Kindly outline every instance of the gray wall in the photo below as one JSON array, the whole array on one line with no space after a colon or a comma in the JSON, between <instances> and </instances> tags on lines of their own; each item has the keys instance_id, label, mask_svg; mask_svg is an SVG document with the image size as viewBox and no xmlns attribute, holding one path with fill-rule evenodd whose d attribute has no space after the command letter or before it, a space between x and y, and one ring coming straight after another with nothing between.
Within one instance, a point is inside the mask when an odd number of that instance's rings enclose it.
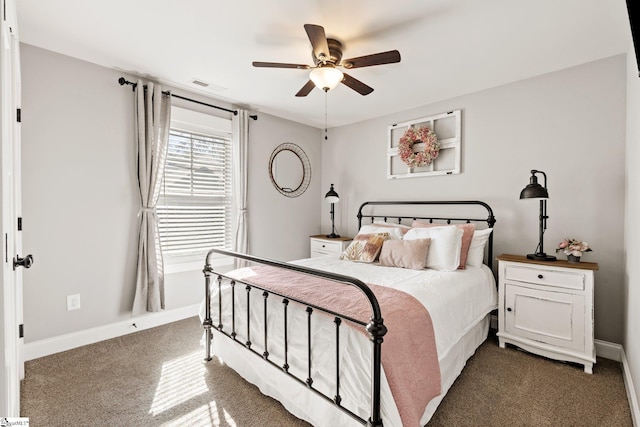
<instances>
[{"instance_id":1,"label":"gray wall","mask_svg":"<svg viewBox=\"0 0 640 427\"><path fill-rule=\"evenodd\" d=\"M640 82L635 54L632 47L627 56L628 67L627 72L627 128L626 151L626 207L625 230L625 265L626 269L625 282L625 298L626 304L624 312L624 337L623 344L635 391L636 399L640 398L640 340L637 335L640 328L640 248L638 244L640 240L640 225L638 221L640 214L640 123L637 119L640 115ZM640 406L640 402L635 401L637 411ZM640 423L640 420L636 419L636 423Z\"/></svg>"},{"instance_id":2,"label":"gray wall","mask_svg":"<svg viewBox=\"0 0 640 427\"><path fill-rule=\"evenodd\" d=\"M133 94L130 87L120 87L116 81L123 73L28 45L22 44L23 121L22 125L24 249L34 255L36 263L24 276L24 299L25 341L30 342L128 319L134 294L139 199L137 187L133 113ZM306 257L309 252L308 236L319 231L321 136L320 130L259 113L259 121L250 121L249 198L249 236L251 253L283 260ZM304 195L296 199L288 199L276 192L269 181L268 161L271 151L282 142L294 142L303 148L311 160L314 175L310 187ZM201 271L170 274L166 279L166 298L167 310L200 303L203 281ZM66 295L81 294L81 310L66 312ZM226 104L182 92L182 94L224 106ZM195 104L182 102L181 106L194 108Z\"/></svg>"},{"instance_id":3,"label":"gray wall","mask_svg":"<svg viewBox=\"0 0 640 427\"><path fill-rule=\"evenodd\" d=\"M619 56L432 104L349 126L333 129L323 151L322 188L334 182L341 198L338 208L337 225L343 233L353 235L356 231L356 211L363 201L381 199L479 199L491 204L496 216L495 253L525 254L534 252L538 241L538 201L519 199L519 194L528 182L531 168L547 172L550 198L548 204L549 221L545 239L545 252L554 253L556 245L566 236L588 241L595 250L584 255L584 261L598 262L600 269L596 274L595 307L595 336L599 339L621 344L623 338L622 325L624 267L623 254L624 230L625 56ZM462 109L462 173L458 175L386 180L386 138L388 125L456 109ZM324 230L329 228L328 213L323 212Z\"/></svg>"},{"instance_id":4,"label":"gray wall","mask_svg":"<svg viewBox=\"0 0 640 427\"><path fill-rule=\"evenodd\" d=\"M497 216L495 253L533 253L537 242L537 202L518 200L518 194L528 181L530 168L542 169L549 175L549 227L545 236L545 250L552 253L557 242L567 235L589 241L595 250L584 258L599 263L600 269L596 274L596 338L622 343L624 294L623 253L625 114L625 58L620 56L425 106L373 120L330 130L329 141L322 141L322 131L264 114L250 124L250 150L249 205L250 253L283 261L308 256L308 235L330 230L328 209L320 200L332 182L342 199L336 207L336 225L341 234L355 234L357 206L367 199L481 199L492 205ZM129 318L133 294L138 208L133 141L132 92L115 84L122 73L22 44L23 102L23 201L25 250L34 253L37 263L25 276L25 320L28 342ZM462 174L451 176L387 180L385 158L387 125L454 109L463 109ZM269 183L268 160L271 151L284 141L299 144L311 159L312 181L308 191L294 200L280 195ZM167 277L167 307L174 308L200 302L201 273L189 272ZM66 296L76 292L82 295L82 310L66 312Z\"/></svg>"},{"instance_id":5,"label":"gray wall","mask_svg":"<svg viewBox=\"0 0 640 427\"><path fill-rule=\"evenodd\" d=\"M320 130L265 114L259 114L259 120L250 124L250 138L252 143L250 150L250 183L248 191L249 228L250 232L249 249L250 253L263 257L285 261L309 257L309 236L320 232L320 204L322 200L320 180L322 140ZM307 190L300 197L292 198L286 197L278 192L270 181L268 164L272 151L282 143L293 143L301 147L309 158L311 171L311 181Z\"/></svg>"}]
</instances>

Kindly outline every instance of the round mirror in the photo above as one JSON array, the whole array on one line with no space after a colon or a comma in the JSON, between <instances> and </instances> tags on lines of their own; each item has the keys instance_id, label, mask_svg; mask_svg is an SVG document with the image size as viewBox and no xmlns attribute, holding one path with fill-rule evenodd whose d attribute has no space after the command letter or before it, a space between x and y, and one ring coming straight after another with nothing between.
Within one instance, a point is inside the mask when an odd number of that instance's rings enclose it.
<instances>
[{"instance_id":1,"label":"round mirror","mask_svg":"<svg viewBox=\"0 0 640 427\"><path fill-rule=\"evenodd\" d=\"M310 182L311 174L309 159L300 147L291 143L284 143L277 147L272 154L269 163L269 173L273 184L280 193L288 197L296 197L302 194L308 187Z\"/></svg>"},{"instance_id":2,"label":"round mirror","mask_svg":"<svg viewBox=\"0 0 640 427\"><path fill-rule=\"evenodd\" d=\"M303 180L304 172L301 161L296 154L289 150L282 150L274 158L272 163L271 170L272 176L275 183L279 187L284 191L291 192L299 187Z\"/></svg>"}]
</instances>

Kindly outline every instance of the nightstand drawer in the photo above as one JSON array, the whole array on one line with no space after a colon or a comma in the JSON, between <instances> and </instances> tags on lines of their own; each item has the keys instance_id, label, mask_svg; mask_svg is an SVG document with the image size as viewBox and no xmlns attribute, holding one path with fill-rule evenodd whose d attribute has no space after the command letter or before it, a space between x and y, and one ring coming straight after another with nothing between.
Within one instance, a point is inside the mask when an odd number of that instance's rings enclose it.
<instances>
[{"instance_id":1,"label":"nightstand drawer","mask_svg":"<svg viewBox=\"0 0 640 427\"><path fill-rule=\"evenodd\" d=\"M339 241L331 241L311 239L311 252L315 252L328 254L332 253L337 254L341 253L343 244Z\"/></svg>"},{"instance_id":2,"label":"nightstand drawer","mask_svg":"<svg viewBox=\"0 0 640 427\"><path fill-rule=\"evenodd\" d=\"M310 256L313 257L331 255L340 255L346 248L350 244L352 239L349 237L340 237L330 238L324 235L316 235L314 236L310 236Z\"/></svg>"},{"instance_id":3,"label":"nightstand drawer","mask_svg":"<svg viewBox=\"0 0 640 427\"><path fill-rule=\"evenodd\" d=\"M584 290L585 278L584 273L578 272L570 272L546 270L539 268L531 268L515 266L507 266L505 270L505 279L508 280L557 287L578 290Z\"/></svg>"}]
</instances>

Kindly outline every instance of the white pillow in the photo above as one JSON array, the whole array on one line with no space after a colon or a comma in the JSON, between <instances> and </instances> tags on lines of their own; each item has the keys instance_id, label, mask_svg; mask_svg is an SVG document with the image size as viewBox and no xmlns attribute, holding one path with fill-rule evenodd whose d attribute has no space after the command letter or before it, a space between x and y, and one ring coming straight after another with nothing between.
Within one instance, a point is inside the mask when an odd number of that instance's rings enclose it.
<instances>
[{"instance_id":1,"label":"white pillow","mask_svg":"<svg viewBox=\"0 0 640 427\"><path fill-rule=\"evenodd\" d=\"M458 269L460 258L463 230L453 225L449 226L424 228L411 228L404 236L404 240L412 240L430 238L431 242L429 248L426 261L426 267L441 271L454 271Z\"/></svg>"},{"instance_id":2,"label":"white pillow","mask_svg":"<svg viewBox=\"0 0 640 427\"><path fill-rule=\"evenodd\" d=\"M467 258L466 263L467 266L480 267L483 263L485 251L485 246L493 229L488 227L487 229L475 230L471 241Z\"/></svg>"},{"instance_id":3,"label":"white pillow","mask_svg":"<svg viewBox=\"0 0 640 427\"><path fill-rule=\"evenodd\" d=\"M363 225L358 232L358 234L369 234L388 233L391 240L401 240L403 237L403 233L401 228L394 225L383 225L369 224L367 225Z\"/></svg>"}]
</instances>

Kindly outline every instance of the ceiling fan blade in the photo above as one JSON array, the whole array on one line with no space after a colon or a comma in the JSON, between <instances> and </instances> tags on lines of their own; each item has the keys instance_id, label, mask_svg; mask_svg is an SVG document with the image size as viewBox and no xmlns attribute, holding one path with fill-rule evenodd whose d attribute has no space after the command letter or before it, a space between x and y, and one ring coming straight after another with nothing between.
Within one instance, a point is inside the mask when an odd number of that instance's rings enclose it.
<instances>
[{"instance_id":1,"label":"ceiling fan blade","mask_svg":"<svg viewBox=\"0 0 640 427\"><path fill-rule=\"evenodd\" d=\"M359 68L363 67L387 64L400 62L401 58L400 53L396 50L389 51L343 60L341 65L347 69Z\"/></svg>"},{"instance_id":2,"label":"ceiling fan blade","mask_svg":"<svg viewBox=\"0 0 640 427\"><path fill-rule=\"evenodd\" d=\"M322 59L330 59L330 53L327 40L325 33L324 28L321 26L310 24L305 24L304 27L312 46L313 50L313 54L315 58Z\"/></svg>"},{"instance_id":3,"label":"ceiling fan blade","mask_svg":"<svg viewBox=\"0 0 640 427\"><path fill-rule=\"evenodd\" d=\"M314 82L310 80L298 91L295 96L298 97L303 97L308 95L315 86Z\"/></svg>"},{"instance_id":4,"label":"ceiling fan blade","mask_svg":"<svg viewBox=\"0 0 640 427\"><path fill-rule=\"evenodd\" d=\"M301 64L276 63L272 62L259 62L255 61L251 64L255 67L277 68L281 68L304 69L309 69L310 67L309 65Z\"/></svg>"},{"instance_id":5,"label":"ceiling fan blade","mask_svg":"<svg viewBox=\"0 0 640 427\"><path fill-rule=\"evenodd\" d=\"M374 89L345 73L343 78L342 83L364 96L370 94Z\"/></svg>"}]
</instances>

